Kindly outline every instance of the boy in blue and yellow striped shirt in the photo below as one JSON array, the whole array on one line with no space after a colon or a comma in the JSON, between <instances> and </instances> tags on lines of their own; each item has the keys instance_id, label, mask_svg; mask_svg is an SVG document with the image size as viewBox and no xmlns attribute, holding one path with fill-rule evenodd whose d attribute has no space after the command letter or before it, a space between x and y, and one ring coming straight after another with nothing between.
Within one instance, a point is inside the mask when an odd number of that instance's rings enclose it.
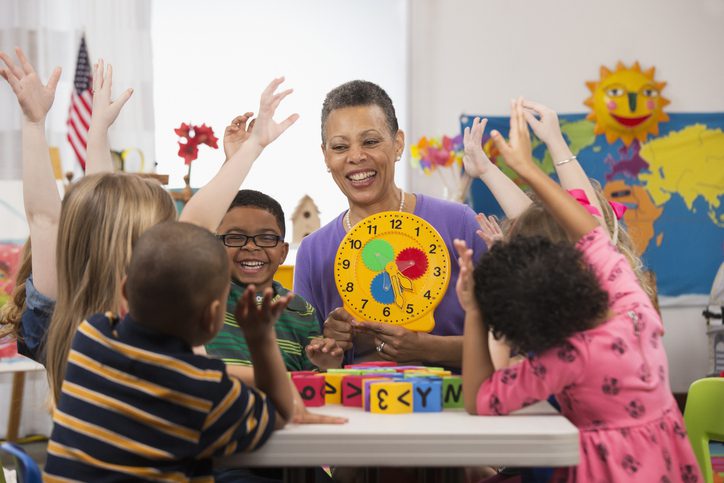
<instances>
[{"instance_id":1,"label":"boy in blue and yellow striped shirt","mask_svg":"<svg viewBox=\"0 0 724 483\"><path fill-rule=\"evenodd\" d=\"M223 362L193 354L192 347L206 343L217 334L223 323L229 289L229 265L223 248L209 231L186 223L168 222L156 226L143 233L134 249L123 288L130 312L121 320L110 314L97 314L82 323L73 341L61 397L53 416L54 425L48 450L44 481L119 481L133 479L212 481L212 458L257 448L265 442L274 428L283 426L293 411L292 395L274 332L274 323L291 299L283 296L273 301L271 289L265 292L259 307L253 285L241 297L234 314L246 337L254 364L256 386L266 394L227 376Z\"/></svg>"}]
</instances>

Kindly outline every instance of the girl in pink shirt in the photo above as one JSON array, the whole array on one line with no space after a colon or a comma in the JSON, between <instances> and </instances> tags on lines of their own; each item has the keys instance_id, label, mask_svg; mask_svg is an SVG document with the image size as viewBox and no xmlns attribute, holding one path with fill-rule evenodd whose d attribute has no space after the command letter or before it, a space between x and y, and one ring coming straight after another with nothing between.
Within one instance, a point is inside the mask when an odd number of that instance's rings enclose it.
<instances>
[{"instance_id":1,"label":"girl in pink shirt","mask_svg":"<svg viewBox=\"0 0 724 483\"><path fill-rule=\"evenodd\" d=\"M663 482L692 482L703 481L668 383L668 365L661 339L663 328L660 317L638 283L629 263L616 249L596 220L532 161L529 134L524 117L522 99L512 105L510 145L495 131L492 138L507 162L536 193L541 202L576 244L556 243L541 237L516 237L507 242L498 242L473 270L472 253L463 241L456 241L461 270L457 285L458 297L466 312L463 354L463 390L466 408L472 414L505 414L553 395L560 402L563 414L580 429L580 465L557 471L553 481L607 482L618 481ZM523 354L534 354L515 365L495 372L488 347L488 331Z\"/></svg>"}]
</instances>

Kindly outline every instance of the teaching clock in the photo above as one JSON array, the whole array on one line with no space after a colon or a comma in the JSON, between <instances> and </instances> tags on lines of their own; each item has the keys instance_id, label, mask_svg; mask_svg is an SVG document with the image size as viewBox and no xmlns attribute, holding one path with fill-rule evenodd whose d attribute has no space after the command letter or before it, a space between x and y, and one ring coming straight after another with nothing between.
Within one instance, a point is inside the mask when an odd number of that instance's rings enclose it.
<instances>
[{"instance_id":1,"label":"teaching clock","mask_svg":"<svg viewBox=\"0 0 724 483\"><path fill-rule=\"evenodd\" d=\"M448 250L441 236L427 221L415 215L399 211L388 211L372 215L357 223L346 235L339 246L335 260L335 281L346 310L357 319L403 326L409 330L430 332L434 327L433 312L447 291L450 275L450 258Z\"/></svg>"}]
</instances>

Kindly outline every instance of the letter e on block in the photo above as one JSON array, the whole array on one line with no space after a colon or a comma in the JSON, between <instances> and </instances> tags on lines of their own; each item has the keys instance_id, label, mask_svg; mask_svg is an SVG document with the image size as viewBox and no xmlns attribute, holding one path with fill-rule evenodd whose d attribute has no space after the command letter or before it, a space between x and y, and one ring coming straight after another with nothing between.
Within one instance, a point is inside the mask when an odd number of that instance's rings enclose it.
<instances>
[{"instance_id":1,"label":"letter e on block","mask_svg":"<svg viewBox=\"0 0 724 483\"><path fill-rule=\"evenodd\" d=\"M413 391L412 383L408 382L378 382L370 385L370 410L372 413L387 414L401 414L413 412Z\"/></svg>"}]
</instances>

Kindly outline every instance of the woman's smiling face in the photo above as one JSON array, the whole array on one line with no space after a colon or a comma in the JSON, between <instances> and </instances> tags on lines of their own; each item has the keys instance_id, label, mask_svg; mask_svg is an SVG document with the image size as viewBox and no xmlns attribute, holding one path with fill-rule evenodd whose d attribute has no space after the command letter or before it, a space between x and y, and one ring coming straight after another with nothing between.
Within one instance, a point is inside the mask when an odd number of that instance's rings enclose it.
<instances>
[{"instance_id":1,"label":"woman's smiling face","mask_svg":"<svg viewBox=\"0 0 724 483\"><path fill-rule=\"evenodd\" d=\"M325 135L326 143L322 147L326 164L330 171L335 182L351 203L365 206L379 202L387 197L394 186L394 166L404 147L404 135L402 131L391 133L383 110L378 105L364 105L335 109L329 114L325 126Z\"/></svg>"}]
</instances>

